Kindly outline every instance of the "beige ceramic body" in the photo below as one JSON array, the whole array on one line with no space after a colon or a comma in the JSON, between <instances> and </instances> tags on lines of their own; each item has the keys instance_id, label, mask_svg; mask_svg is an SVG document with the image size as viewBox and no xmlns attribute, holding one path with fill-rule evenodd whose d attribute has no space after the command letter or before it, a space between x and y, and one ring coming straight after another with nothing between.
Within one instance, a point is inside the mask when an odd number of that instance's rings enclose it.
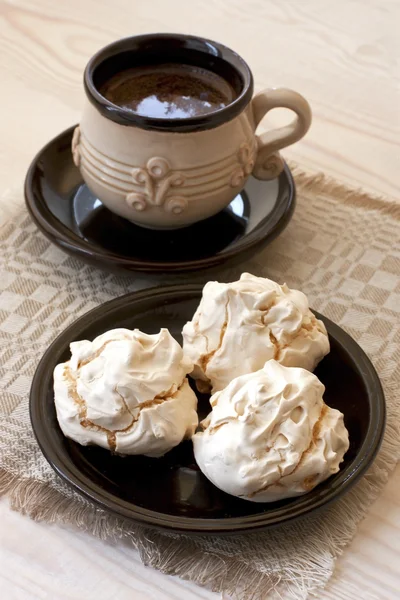
<instances>
[{"instance_id":1,"label":"beige ceramic body","mask_svg":"<svg viewBox=\"0 0 400 600\"><path fill-rule=\"evenodd\" d=\"M142 129L138 127L121 125L102 116L92 104L87 101L80 126L75 130L72 146L73 158L90 190L113 212L133 222L149 228L179 228L211 216L226 207L241 190L250 174L262 179L270 179L278 175L283 167L283 162L277 151L283 147L295 142L307 132L311 122L311 112L308 104L302 96L290 90L270 90L257 95L244 111L233 119L217 127L196 132L178 133ZM282 105L295 111L297 116L291 125L266 133L259 138L255 135L257 125L269 109Z\"/></svg>"}]
</instances>

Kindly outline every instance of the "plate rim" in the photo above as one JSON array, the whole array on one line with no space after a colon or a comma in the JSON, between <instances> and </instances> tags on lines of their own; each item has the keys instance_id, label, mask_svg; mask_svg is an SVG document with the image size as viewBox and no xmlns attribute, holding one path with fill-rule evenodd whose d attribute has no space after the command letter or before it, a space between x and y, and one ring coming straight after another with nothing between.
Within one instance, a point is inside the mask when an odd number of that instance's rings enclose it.
<instances>
[{"instance_id":1,"label":"plate rim","mask_svg":"<svg viewBox=\"0 0 400 600\"><path fill-rule=\"evenodd\" d=\"M93 245L80 237L55 217L48 208L43 200L43 196L35 193L34 177L43 154L63 138L71 138L77 124L64 130L47 142L37 153L31 162L25 177L24 188L25 203L29 213L35 224L46 236L53 243L65 251L85 260L101 265L106 268L118 268L127 271L142 271L156 273L168 271L190 271L218 266L247 253L253 252L273 241L288 225L294 213L296 202L296 187L292 172L284 160L284 169L279 177L285 177L289 190L287 203L276 204L263 227L270 223L266 235L257 235L260 224L248 234L241 239L246 241L242 244L234 244L209 257L194 260L170 262L150 261L126 257Z\"/></svg>"},{"instance_id":2,"label":"plate rim","mask_svg":"<svg viewBox=\"0 0 400 600\"><path fill-rule=\"evenodd\" d=\"M339 326L317 311L313 311L327 326L328 332L341 346L344 341L346 350L357 369L362 372L364 384L369 398L374 395L375 401L370 403L371 411L368 429L363 443L359 451L347 468L338 474L335 487L329 489L323 497L315 499L309 494L299 497L297 505L288 513L287 506L275 510L271 513L262 513L247 516L212 519L171 515L139 507L104 490L79 471L71 461L68 467L60 457L60 448L46 445L46 429L41 415L44 409L43 395L45 378L44 374L48 373L47 363L50 356L56 361L72 338L73 330L78 330L83 326L87 327L96 322L98 314L103 318L109 313L113 313L128 302L134 311L134 302L141 302L149 297L176 300L179 294L182 300L200 296L203 285L185 284L151 287L129 293L101 304L78 318L58 335L43 355L37 367L33 378L29 396L29 411L32 428L37 442L45 458L56 473L79 493L108 512L143 526L189 534L219 534L242 533L280 525L314 512L324 507L340 497L354 485L371 465L380 447L385 429L386 407L384 392L378 375L370 359L356 341Z\"/></svg>"}]
</instances>

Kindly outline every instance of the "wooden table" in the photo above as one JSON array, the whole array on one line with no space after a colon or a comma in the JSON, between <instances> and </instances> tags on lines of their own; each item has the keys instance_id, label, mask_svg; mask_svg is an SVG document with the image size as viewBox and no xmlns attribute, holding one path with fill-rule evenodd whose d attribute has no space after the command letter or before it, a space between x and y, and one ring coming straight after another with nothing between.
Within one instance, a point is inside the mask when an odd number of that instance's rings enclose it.
<instances>
[{"instance_id":1,"label":"wooden table","mask_svg":"<svg viewBox=\"0 0 400 600\"><path fill-rule=\"evenodd\" d=\"M253 70L257 89L273 85L292 87L305 95L313 107L314 123L306 139L283 153L309 170L320 170L351 185L400 200L399 158L400 154L399 47L400 0L281 0L273 2L269 0L114 0L107 2L96 0L0 0L0 81L1 107L0 130L0 219L10 214L22 204L22 182L30 160L39 148L60 131L78 121L83 103L82 72L87 60L98 48L119 37L147 32L166 31L190 32L219 40L234 48L247 59ZM220 597L205 590L145 568L132 550L124 546L112 546L66 527L38 524L10 511L4 498L0 505L0 596L7 600L36 598L101 600L118 599L190 600ZM338 562L336 574L321 599L356 600L399 599L400 587L399 557L400 546L400 471L399 467L380 498L371 509L352 544ZM270 117L269 124L283 123L287 116L282 109ZM16 199L11 207L3 199L12 197Z\"/></svg>"}]
</instances>

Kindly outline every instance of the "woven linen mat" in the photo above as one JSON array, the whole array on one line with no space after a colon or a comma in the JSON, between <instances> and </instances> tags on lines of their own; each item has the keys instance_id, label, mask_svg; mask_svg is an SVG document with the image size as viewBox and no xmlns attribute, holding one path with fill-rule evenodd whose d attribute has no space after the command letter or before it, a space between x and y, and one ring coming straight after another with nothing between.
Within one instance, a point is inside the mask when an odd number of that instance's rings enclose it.
<instances>
[{"instance_id":1,"label":"woven linen mat","mask_svg":"<svg viewBox=\"0 0 400 600\"><path fill-rule=\"evenodd\" d=\"M387 200L351 190L321 175L308 175L294 168L298 194L297 208L292 221L282 235L256 257L237 268L174 279L205 281L210 278L227 281L235 279L244 271L266 276L304 291L308 295L311 306L339 324L353 336L374 361L385 390L388 413L385 438L375 463L357 485L344 497L323 511L274 530L228 538L175 536L149 531L108 514L82 498L57 477L40 452L31 429L28 411L28 393L34 371L40 357L55 337L79 316L100 303L137 289L163 282L143 275L126 277L105 273L68 256L54 246L38 232L22 204L22 190L9 191L0 203L0 391L0 491L9 495L11 507L38 520L69 523L107 540L123 540L136 548L145 564L242 599L268 598L293 598L301 600L321 589L332 575L335 560L352 538L360 521L383 487L399 456L400 444L400 404L396 395L400 385L400 206Z\"/></svg>"}]
</instances>

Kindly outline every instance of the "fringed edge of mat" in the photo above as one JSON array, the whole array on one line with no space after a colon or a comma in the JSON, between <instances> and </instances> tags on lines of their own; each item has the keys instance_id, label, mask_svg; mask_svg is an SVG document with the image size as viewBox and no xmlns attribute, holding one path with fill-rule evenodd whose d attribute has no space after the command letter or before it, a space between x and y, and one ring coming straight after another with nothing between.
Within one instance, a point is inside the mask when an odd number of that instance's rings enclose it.
<instances>
[{"instance_id":1,"label":"fringed edge of mat","mask_svg":"<svg viewBox=\"0 0 400 600\"><path fill-rule=\"evenodd\" d=\"M265 598L265 594L273 591L279 582L279 577L253 570L253 576L249 578L249 567L245 564L238 569L237 559L222 557L215 553L207 553L196 545L195 540L185 536L165 535L152 530L148 530L107 513L84 500L67 498L48 484L43 482L15 477L6 471L0 469L0 496L7 495L10 503L10 508L37 521L43 521L50 524L65 524L72 525L105 541L130 543L137 551L143 564L156 569L166 574L178 577L206 587L211 591L235 595L238 589L243 590L240 597L255 599ZM180 539L182 541L181 548L177 547ZM325 575L329 579L330 569Z\"/></svg>"},{"instance_id":2,"label":"fringed edge of mat","mask_svg":"<svg viewBox=\"0 0 400 600\"><path fill-rule=\"evenodd\" d=\"M369 210L377 210L398 220L400 219L400 199L398 202L391 200L386 196L370 193L360 187L356 188L348 184L341 183L331 176L327 175L320 171L313 172L301 169L295 161L286 161L294 177L297 188L333 196L335 200L361 208Z\"/></svg>"}]
</instances>

